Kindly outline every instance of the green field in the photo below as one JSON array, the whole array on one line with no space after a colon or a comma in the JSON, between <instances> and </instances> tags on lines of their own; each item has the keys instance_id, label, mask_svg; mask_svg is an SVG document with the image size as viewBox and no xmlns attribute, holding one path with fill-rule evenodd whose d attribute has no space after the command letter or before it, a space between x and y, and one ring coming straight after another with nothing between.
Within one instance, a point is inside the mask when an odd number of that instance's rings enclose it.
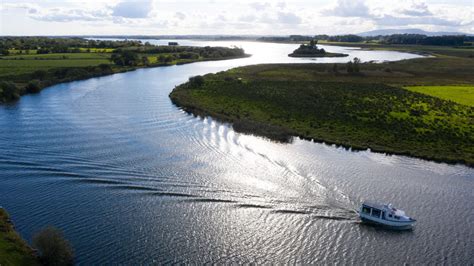
<instances>
[{"instance_id":1,"label":"green field","mask_svg":"<svg viewBox=\"0 0 474 266\"><path fill-rule=\"evenodd\" d=\"M333 72L334 64L297 64L259 65L237 68L224 72L206 75L201 82L191 81L175 88L170 96L173 102L190 112L199 115L208 115L233 124L235 130L268 137L283 142L291 136L296 136L358 149L370 148L375 151L406 155L439 161L463 163L474 166L474 106L446 100L469 98L461 88L474 87L474 60L468 57L446 57L439 58L427 58L379 64L360 64L361 73L347 73L344 64L337 64L337 72ZM417 85L430 86L440 84L465 84L464 86L446 90L442 96L410 91L403 87Z\"/></svg>"},{"instance_id":2,"label":"green field","mask_svg":"<svg viewBox=\"0 0 474 266\"><path fill-rule=\"evenodd\" d=\"M443 99L452 101L469 106L474 107L474 86L412 86L410 87L404 87L407 89L414 92L417 92L429 95Z\"/></svg>"},{"instance_id":3,"label":"green field","mask_svg":"<svg viewBox=\"0 0 474 266\"><path fill-rule=\"evenodd\" d=\"M246 57L244 50L239 48L213 47L167 46L144 45L138 41L90 41L78 38L15 37L0 37L0 49L2 56L0 56L0 103L16 101L23 95L29 93L37 93L46 87L59 83L101 76L147 67L165 66L211 60L219 60ZM34 46L38 50L24 50Z\"/></svg>"},{"instance_id":4,"label":"green field","mask_svg":"<svg viewBox=\"0 0 474 266\"><path fill-rule=\"evenodd\" d=\"M33 256L33 252L27 245L23 239L17 234L10 223L8 213L4 209L0 208L0 265L39 265L37 258Z\"/></svg>"},{"instance_id":5,"label":"green field","mask_svg":"<svg viewBox=\"0 0 474 266\"><path fill-rule=\"evenodd\" d=\"M48 70L63 67L78 67L97 66L101 64L110 64L110 54L96 53L58 53L56 54L46 54L38 55L34 54L28 55L14 55L1 57L0 62L0 77L5 76L18 75L31 73L37 70Z\"/></svg>"}]
</instances>

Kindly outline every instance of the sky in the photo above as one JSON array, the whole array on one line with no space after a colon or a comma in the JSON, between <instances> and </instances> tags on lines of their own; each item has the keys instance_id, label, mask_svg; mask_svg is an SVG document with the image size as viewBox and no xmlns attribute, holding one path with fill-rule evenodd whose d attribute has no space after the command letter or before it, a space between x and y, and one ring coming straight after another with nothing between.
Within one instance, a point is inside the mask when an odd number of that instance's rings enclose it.
<instances>
[{"instance_id":1,"label":"sky","mask_svg":"<svg viewBox=\"0 0 474 266\"><path fill-rule=\"evenodd\" d=\"M415 28L430 31L448 31L474 33L474 0L402 0L398 1L376 0L278 0L274 1L230 0L111 0L66 0L62 1L54 0L31 1L27 0L0 0L0 35L182 35L186 34L209 35L221 34L232 35L276 35L303 34L307 35L326 34L330 35L356 33L379 29L390 29Z\"/></svg>"}]
</instances>

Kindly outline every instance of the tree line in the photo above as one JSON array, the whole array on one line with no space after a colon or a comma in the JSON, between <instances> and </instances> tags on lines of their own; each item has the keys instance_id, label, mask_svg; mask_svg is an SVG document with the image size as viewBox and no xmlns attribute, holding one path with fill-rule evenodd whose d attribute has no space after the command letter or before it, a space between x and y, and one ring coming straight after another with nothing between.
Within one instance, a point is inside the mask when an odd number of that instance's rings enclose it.
<instances>
[{"instance_id":1,"label":"tree line","mask_svg":"<svg viewBox=\"0 0 474 266\"><path fill-rule=\"evenodd\" d=\"M383 44L399 44L422 45L454 46L471 45L474 40L474 36L458 35L430 36L419 34L397 34L389 35L369 36L365 37L352 34L347 34L345 35L335 35L333 36L325 35L305 36L301 35L279 36L264 37L258 38L259 41L282 42L293 42L310 41L314 39L335 42L375 42Z\"/></svg>"},{"instance_id":2,"label":"tree line","mask_svg":"<svg viewBox=\"0 0 474 266\"><path fill-rule=\"evenodd\" d=\"M141 41L131 40L122 40L118 41L106 40L91 40L75 37L67 37L62 38L56 37L0 37L0 54L4 55L8 55L10 50L14 49L19 51L24 50L37 50L37 54L56 53L80 52L80 48L114 48L112 49L127 47L135 47L146 46Z\"/></svg>"}]
</instances>

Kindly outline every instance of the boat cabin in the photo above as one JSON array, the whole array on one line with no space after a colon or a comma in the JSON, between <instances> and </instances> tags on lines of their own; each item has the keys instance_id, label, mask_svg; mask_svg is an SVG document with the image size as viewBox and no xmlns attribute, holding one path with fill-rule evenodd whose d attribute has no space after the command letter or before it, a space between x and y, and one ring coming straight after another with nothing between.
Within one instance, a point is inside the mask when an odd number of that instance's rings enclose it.
<instances>
[{"instance_id":1,"label":"boat cabin","mask_svg":"<svg viewBox=\"0 0 474 266\"><path fill-rule=\"evenodd\" d=\"M365 202L362 206L361 211L361 213L375 218L394 221L401 220L401 215L398 215L397 212L398 210L388 205L373 204Z\"/></svg>"}]
</instances>

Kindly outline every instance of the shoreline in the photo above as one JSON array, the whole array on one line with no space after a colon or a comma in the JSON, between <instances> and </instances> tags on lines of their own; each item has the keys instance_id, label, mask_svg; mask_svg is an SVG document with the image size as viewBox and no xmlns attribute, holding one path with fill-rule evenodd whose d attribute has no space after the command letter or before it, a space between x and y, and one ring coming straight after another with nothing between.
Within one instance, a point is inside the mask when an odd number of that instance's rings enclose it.
<instances>
[{"instance_id":1,"label":"shoreline","mask_svg":"<svg viewBox=\"0 0 474 266\"><path fill-rule=\"evenodd\" d=\"M474 164L466 147L462 148L448 137L439 137L436 132L447 133L434 124L427 123L425 130L433 131L435 135L424 135L423 131L409 138L407 134L402 134L405 138L399 139L397 131L388 124L381 124L382 128L389 127L379 132L388 135L364 140L365 136L371 136L367 128L363 129L364 122L350 122L343 124L317 119L313 121L310 117L292 118L301 116L294 105L288 105L285 112L283 106L270 104L282 98L273 98L272 94L264 94L271 98L261 98L267 86L278 90L280 95L282 89L290 84L297 85L301 88L303 80L298 80L302 71L319 82L338 82L352 86L365 86L378 84L390 95L388 87L399 90L396 98L406 94L413 98L413 104L420 100L431 103L434 109L428 112L438 112L437 105L441 104L454 110L459 107L448 107L456 103L420 93L412 94L403 89L404 83L413 84L435 83L439 84L452 83L453 76L441 77L438 73L418 71L412 74L411 69L418 69L418 65L423 65L435 58L426 58L413 61L408 60L377 65L363 64L363 71L360 75L328 72L332 64L307 64L303 66L287 64L263 64L234 68L220 74L208 74L203 77L211 81L200 88L187 82L176 87L170 94L171 101L187 113L201 117L210 117L220 122L231 124L236 132L256 135L278 142L289 143L294 137L344 148L353 151L366 151L395 155L407 156L446 164L459 164L473 168ZM461 129L466 135L471 130L469 124L454 124L450 130L457 130ZM452 123L452 116L457 117L458 113L446 113L442 121ZM403 72L398 71L410 71L412 76L401 82L399 78ZM440 71L453 62L446 59L439 67ZM472 111L472 107L462 105L466 113L463 117ZM403 123L403 118L392 116L396 123ZM352 131L347 137L338 128ZM309 126L308 121L316 124L323 122L324 126ZM397 115L401 111L389 110L387 114L389 119L392 111ZM377 69L391 67L391 71L377 71ZM456 79L470 83L463 75ZM421 119L419 113L409 119ZM283 97L297 97L287 93ZM251 90L256 90L257 96L252 94ZM255 103L252 97L259 97ZM469 140L465 135L463 143ZM282 82L281 89L277 82ZM300 101L306 102L304 96ZM408 104L407 111L411 110ZM370 115L379 115L377 112ZM452 141L455 145L449 146ZM342 68L343 64L337 64ZM453 154L452 149L457 150ZM263 102L262 106L257 104Z\"/></svg>"},{"instance_id":2,"label":"shoreline","mask_svg":"<svg viewBox=\"0 0 474 266\"><path fill-rule=\"evenodd\" d=\"M297 58L322 58L329 57L327 58L342 57L346 57L350 56L348 54L340 53L335 53L327 52L323 54L298 54L292 53L287 55L290 57Z\"/></svg>"},{"instance_id":3,"label":"shoreline","mask_svg":"<svg viewBox=\"0 0 474 266\"><path fill-rule=\"evenodd\" d=\"M236 125L235 120L224 115L214 114L195 106L189 106L181 104L177 98L171 98L171 102L178 107L190 115L202 118L210 117L218 122L229 124L237 133L248 134L268 139L268 140L282 143L291 144L294 138L299 138L308 141L331 146L335 145L336 148L343 148L348 151L354 152L367 151L392 156L390 155L404 156L439 163L444 163L452 165L456 165L459 164L467 167L474 168L474 164L466 162L465 160L459 160L441 159L434 157L417 155L410 152L402 152L385 149L381 149L370 147L365 147L337 142L329 141L327 139L310 137L302 134L297 134L296 132L277 126L249 120ZM269 127L282 130L273 132L274 137L259 130L261 130L259 126ZM247 130L251 128L256 130Z\"/></svg>"},{"instance_id":4,"label":"shoreline","mask_svg":"<svg viewBox=\"0 0 474 266\"><path fill-rule=\"evenodd\" d=\"M16 230L14 225L9 214L4 208L0 207L0 247L6 248L6 251L0 249L0 265L39 265L39 259L36 254L35 250L24 240Z\"/></svg>"},{"instance_id":5,"label":"shoreline","mask_svg":"<svg viewBox=\"0 0 474 266\"><path fill-rule=\"evenodd\" d=\"M79 81L94 78L102 77L110 75L123 73L133 71L140 69L153 68L160 67L164 67L189 64L193 63L213 61L229 60L245 58L252 56L250 54L246 54L242 56L225 57L212 59L203 59L177 62L173 63L161 63L157 64L140 66L128 67L120 67L115 69L111 68L111 71L99 72L92 73L88 72L90 75L83 76L75 78L68 78L57 80L53 80L52 82L48 82L41 86L38 91L34 92L29 92L25 90L21 93L19 98L11 101L3 102L0 101L0 106L3 105L13 104L21 100L21 97L25 95L34 94L40 93L43 90L53 86L69 82ZM74 68L77 69L87 69L87 67L83 67L81 68ZM67 68L57 68L60 69L69 69Z\"/></svg>"}]
</instances>

